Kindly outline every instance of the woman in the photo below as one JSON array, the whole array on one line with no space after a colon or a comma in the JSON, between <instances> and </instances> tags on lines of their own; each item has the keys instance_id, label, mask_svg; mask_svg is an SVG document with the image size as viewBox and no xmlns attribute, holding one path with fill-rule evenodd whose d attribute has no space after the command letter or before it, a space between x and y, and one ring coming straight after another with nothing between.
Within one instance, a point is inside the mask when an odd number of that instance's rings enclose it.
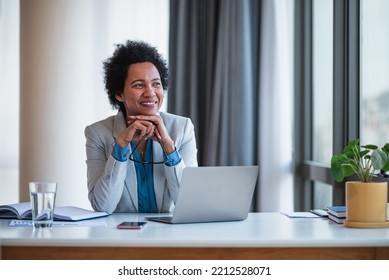
<instances>
[{"instance_id":1,"label":"woman","mask_svg":"<svg viewBox=\"0 0 389 280\"><path fill-rule=\"evenodd\" d=\"M171 212L175 203L179 189L179 184L183 170L186 166L197 166L197 150L193 124L189 118L166 113L160 111L164 98L164 93L168 86L168 70L165 61L155 48L143 42L137 41L128 41L124 44L118 45L113 55L104 62L105 86L111 105L115 108L119 109L117 114L86 127L85 131L86 143L88 190L88 196L94 211L115 212L137 212L146 213Z\"/></svg>"}]
</instances>

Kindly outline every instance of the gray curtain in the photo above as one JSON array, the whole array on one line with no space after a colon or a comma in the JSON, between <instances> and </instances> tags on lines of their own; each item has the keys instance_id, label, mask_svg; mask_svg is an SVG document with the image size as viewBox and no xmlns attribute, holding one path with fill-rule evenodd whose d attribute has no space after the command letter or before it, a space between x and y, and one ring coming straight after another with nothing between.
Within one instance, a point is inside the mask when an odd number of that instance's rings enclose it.
<instances>
[{"instance_id":1,"label":"gray curtain","mask_svg":"<svg viewBox=\"0 0 389 280\"><path fill-rule=\"evenodd\" d=\"M168 111L174 113L190 117L194 122L198 144L200 165L260 165L260 172L254 202L254 211L293 211L293 158L292 143L293 136L292 67L293 53L292 42L293 26L292 21L293 1L281 0L170 0L170 26L169 67L171 71L171 86L168 93Z\"/></svg>"},{"instance_id":2,"label":"gray curtain","mask_svg":"<svg viewBox=\"0 0 389 280\"><path fill-rule=\"evenodd\" d=\"M171 84L168 94L168 111L177 114L188 116L192 119L195 125L199 151L199 165L248 165L257 164L257 154L258 118L256 118L258 105L258 84L257 80L259 68L260 1L254 0L245 0L241 1L231 0L170 0L170 31L169 66L171 73Z\"/></svg>"}]
</instances>

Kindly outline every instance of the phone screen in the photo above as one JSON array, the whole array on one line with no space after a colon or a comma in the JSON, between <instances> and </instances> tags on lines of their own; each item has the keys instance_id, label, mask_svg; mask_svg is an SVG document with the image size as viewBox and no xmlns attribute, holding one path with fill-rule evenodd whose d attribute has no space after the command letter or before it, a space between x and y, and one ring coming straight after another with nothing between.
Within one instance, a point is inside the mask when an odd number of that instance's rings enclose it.
<instances>
[{"instance_id":1,"label":"phone screen","mask_svg":"<svg viewBox=\"0 0 389 280\"><path fill-rule=\"evenodd\" d=\"M146 222L122 222L121 224L117 225L117 228L120 229L139 229L143 228L146 224Z\"/></svg>"}]
</instances>

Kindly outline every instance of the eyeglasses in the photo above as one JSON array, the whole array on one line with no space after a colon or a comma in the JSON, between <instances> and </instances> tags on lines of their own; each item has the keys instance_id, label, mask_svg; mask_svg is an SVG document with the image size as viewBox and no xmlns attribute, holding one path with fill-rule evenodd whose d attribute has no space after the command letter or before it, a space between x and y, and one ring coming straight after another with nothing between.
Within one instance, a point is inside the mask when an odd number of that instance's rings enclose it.
<instances>
[{"instance_id":1,"label":"eyeglasses","mask_svg":"<svg viewBox=\"0 0 389 280\"><path fill-rule=\"evenodd\" d=\"M149 161L137 160L133 158L133 155L138 146L143 139L144 141L144 136L136 145L129 156L129 160L133 161L134 162L145 164L162 164L166 162L166 160L164 161L157 162ZM157 136L157 140L159 144L160 144L164 155L164 159L167 159L167 155L162 144L161 143L158 137Z\"/></svg>"}]
</instances>

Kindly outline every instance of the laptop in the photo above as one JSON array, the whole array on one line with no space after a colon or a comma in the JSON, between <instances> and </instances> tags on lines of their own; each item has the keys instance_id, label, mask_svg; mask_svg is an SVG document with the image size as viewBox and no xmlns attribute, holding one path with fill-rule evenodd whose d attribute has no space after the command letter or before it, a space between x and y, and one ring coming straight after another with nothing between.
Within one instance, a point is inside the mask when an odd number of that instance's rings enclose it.
<instances>
[{"instance_id":1,"label":"laptop","mask_svg":"<svg viewBox=\"0 0 389 280\"><path fill-rule=\"evenodd\" d=\"M188 167L183 170L182 178L176 204L174 209L172 215L166 216L144 217L148 220L173 224L211 222L234 221L245 220L249 213L259 171L258 166L217 166L207 167Z\"/></svg>"}]
</instances>

